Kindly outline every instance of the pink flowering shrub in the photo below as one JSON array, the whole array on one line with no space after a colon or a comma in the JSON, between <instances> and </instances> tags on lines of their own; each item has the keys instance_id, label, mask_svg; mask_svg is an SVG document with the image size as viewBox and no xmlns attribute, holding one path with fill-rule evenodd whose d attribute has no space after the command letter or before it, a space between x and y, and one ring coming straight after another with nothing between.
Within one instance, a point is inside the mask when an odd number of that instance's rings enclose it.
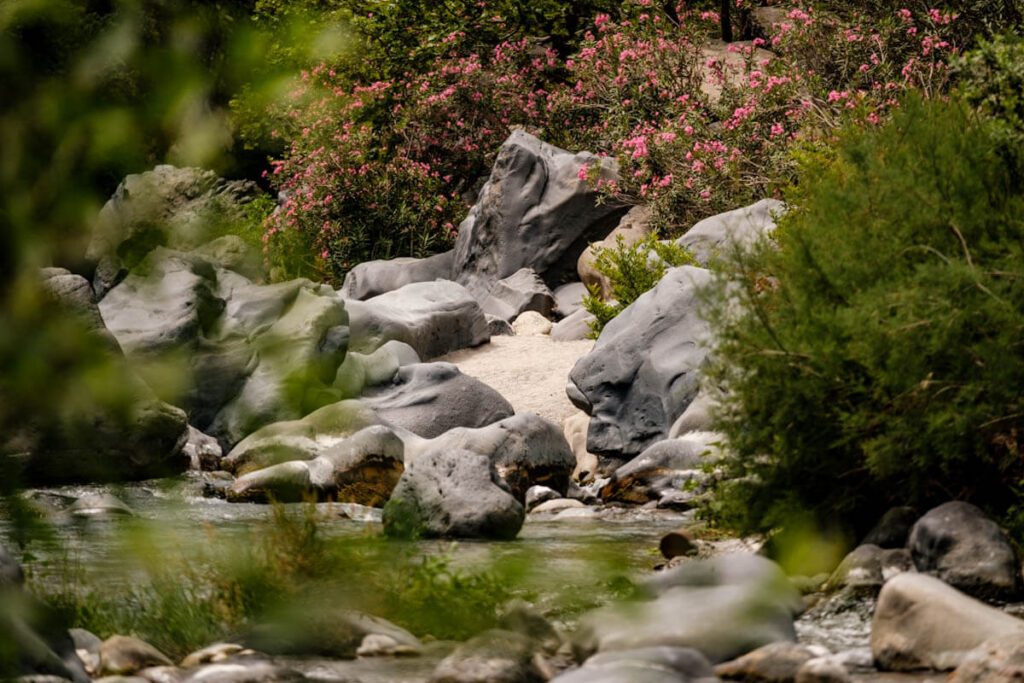
<instances>
[{"instance_id":1,"label":"pink flowering shrub","mask_svg":"<svg viewBox=\"0 0 1024 683\"><path fill-rule=\"evenodd\" d=\"M907 89L930 95L943 92L949 79L948 59L960 49L956 12L896 7L870 20L855 13L835 14L800 1L761 38L727 46L708 42L718 32L718 13L678 7L671 16L650 0L629 0L615 15L598 12L567 58L546 41L524 36L483 47L461 28L437 39L430 57L399 75L374 81L323 64L307 72L277 117L288 151L272 165L271 180L288 198L266 224L267 253L296 244L312 253L311 265L326 279L338 279L358 261L404 255L421 256L448 248L476 186L512 127L519 126L558 146L617 158L622 178L616 183L599 182L596 168L580 168L580 177L592 177L601 190L632 203L652 206L656 227L668 236L679 234L698 219L780 191L794 179L793 147L826 140L846 120L869 126L881 122ZM500 25L507 19L496 13L489 21Z\"/></svg>"}]
</instances>

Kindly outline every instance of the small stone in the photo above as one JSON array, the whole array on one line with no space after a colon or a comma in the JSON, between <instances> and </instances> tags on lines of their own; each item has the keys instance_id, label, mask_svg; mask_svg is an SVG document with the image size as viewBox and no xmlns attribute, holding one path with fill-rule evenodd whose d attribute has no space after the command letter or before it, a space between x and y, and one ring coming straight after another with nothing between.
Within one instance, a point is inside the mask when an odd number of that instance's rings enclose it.
<instances>
[{"instance_id":1,"label":"small stone","mask_svg":"<svg viewBox=\"0 0 1024 683\"><path fill-rule=\"evenodd\" d=\"M518 316L512 323L512 328L516 336L540 336L547 335L551 332L552 326L552 322L536 311L526 311Z\"/></svg>"},{"instance_id":2,"label":"small stone","mask_svg":"<svg viewBox=\"0 0 1024 683\"><path fill-rule=\"evenodd\" d=\"M525 500L525 506L528 512L532 510L539 505L545 502L556 499L561 497L558 492L546 486L540 485L536 485L529 488L526 493Z\"/></svg>"},{"instance_id":3,"label":"small stone","mask_svg":"<svg viewBox=\"0 0 1024 683\"><path fill-rule=\"evenodd\" d=\"M801 667L808 662L814 659L815 655L807 646L790 642L776 642L756 649L736 659L716 666L715 673L722 678L764 683L792 683Z\"/></svg>"},{"instance_id":4,"label":"small stone","mask_svg":"<svg viewBox=\"0 0 1024 683\"><path fill-rule=\"evenodd\" d=\"M661 539L659 544L659 548L662 554L666 559L670 559L674 557L687 555L696 552L697 548L689 531L685 528L679 528L664 535Z\"/></svg>"},{"instance_id":5,"label":"small stone","mask_svg":"<svg viewBox=\"0 0 1024 683\"><path fill-rule=\"evenodd\" d=\"M546 501L536 506L532 511L534 514L555 513L574 508L583 508L587 507L581 501L567 498L559 498Z\"/></svg>"},{"instance_id":6,"label":"small stone","mask_svg":"<svg viewBox=\"0 0 1024 683\"><path fill-rule=\"evenodd\" d=\"M799 668L796 674L795 683L850 683L851 676L844 666L831 657L817 657L806 662Z\"/></svg>"},{"instance_id":7,"label":"small stone","mask_svg":"<svg viewBox=\"0 0 1024 683\"><path fill-rule=\"evenodd\" d=\"M181 666L185 668L196 666L203 664L219 662L223 661L239 653L244 649L241 645L230 643L216 643L189 654L181 661Z\"/></svg>"}]
</instances>

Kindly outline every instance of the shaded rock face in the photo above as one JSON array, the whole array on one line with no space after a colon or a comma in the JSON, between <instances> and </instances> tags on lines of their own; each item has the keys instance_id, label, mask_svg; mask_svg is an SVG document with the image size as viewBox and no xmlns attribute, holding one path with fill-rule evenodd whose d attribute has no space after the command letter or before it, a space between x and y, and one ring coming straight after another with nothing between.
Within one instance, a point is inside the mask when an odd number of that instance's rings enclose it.
<instances>
[{"instance_id":1,"label":"shaded rock face","mask_svg":"<svg viewBox=\"0 0 1024 683\"><path fill-rule=\"evenodd\" d=\"M1020 568L1013 548L999 527L974 505L959 501L952 501L932 509L919 519L911 530L908 546L917 569L936 576L954 587L981 598L1010 599L1020 594Z\"/></svg>"},{"instance_id":2,"label":"shaded rock face","mask_svg":"<svg viewBox=\"0 0 1024 683\"><path fill-rule=\"evenodd\" d=\"M418 456L407 467L384 510L383 520L385 534L401 537L417 536L434 537L513 539L523 524L525 514L522 505L512 496L486 456L463 450L437 450Z\"/></svg>"},{"instance_id":3,"label":"shaded rock face","mask_svg":"<svg viewBox=\"0 0 1024 683\"><path fill-rule=\"evenodd\" d=\"M707 355L708 327L698 313L697 289L710 281L710 273L702 269L685 266L671 270L656 286L637 299L605 327L592 351L578 361L571 372L567 393L572 403L591 416L586 449L592 453L627 460L666 437L672 425L698 393L700 369Z\"/></svg>"},{"instance_id":4,"label":"shaded rock face","mask_svg":"<svg viewBox=\"0 0 1024 683\"><path fill-rule=\"evenodd\" d=\"M347 349L348 320L343 301L328 287L301 280L269 286L258 285L204 257L159 247L153 250L100 302L99 308L109 328L145 376L148 364L184 364L184 396L166 396L181 401L194 427L212 435L228 449L257 428L277 421L297 418L338 397L329 389ZM152 385L160 389L159 369Z\"/></svg>"},{"instance_id":5,"label":"shaded rock face","mask_svg":"<svg viewBox=\"0 0 1024 683\"><path fill-rule=\"evenodd\" d=\"M872 652L879 667L886 670L907 671L918 669L948 670L959 666L969 652L991 638L1006 636L1024 637L1024 622L968 596L940 580L924 574L904 573L891 578L882 588L872 621L870 641Z\"/></svg>"},{"instance_id":6,"label":"shaded rock face","mask_svg":"<svg viewBox=\"0 0 1024 683\"><path fill-rule=\"evenodd\" d=\"M253 182L224 180L211 171L162 165L149 172L127 176L100 212L98 224L86 253L86 260L96 268L92 286L101 298L114 286L154 248L161 245L187 249L198 247L207 241L221 224L242 220L245 215L245 205L258 194L258 187Z\"/></svg>"},{"instance_id":7,"label":"shaded rock face","mask_svg":"<svg viewBox=\"0 0 1024 683\"><path fill-rule=\"evenodd\" d=\"M660 646L602 653L592 656L579 668L552 679L553 683L620 683L626 681L633 683L673 683L690 682L711 683L718 680L706 658L696 649Z\"/></svg>"},{"instance_id":8,"label":"shaded rock face","mask_svg":"<svg viewBox=\"0 0 1024 683\"><path fill-rule=\"evenodd\" d=\"M369 299L364 302L349 301L347 305L352 328L351 349L363 353L370 353L389 341L396 340L409 344L423 360L443 355L451 351L484 343L491 337L485 314L477 302L464 287L451 281L439 280L431 282L413 283Z\"/></svg>"},{"instance_id":9,"label":"shaded rock face","mask_svg":"<svg viewBox=\"0 0 1024 683\"><path fill-rule=\"evenodd\" d=\"M388 260L377 260L360 263L347 273L339 293L347 299L365 300L400 288L410 283L427 282L439 279L451 279L454 251L450 251L421 259L404 257Z\"/></svg>"},{"instance_id":10,"label":"shaded rock face","mask_svg":"<svg viewBox=\"0 0 1024 683\"><path fill-rule=\"evenodd\" d=\"M118 387L119 392L112 401L78 402L74 413L40 415L13 435L4 435L0 440L12 438L18 452L24 453L16 459L29 483L48 484L82 481L135 480L177 474L187 468L188 462L181 452L188 438L187 418L183 411L161 401L127 363L114 337L106 328L91 289L84 278L59 269L48 269L43 272L43 288L50 296L54 315L65 315L80 325L81 343L90 346L92 369L111 386Z\"/></svg>"},{"instance_id":11,"label":"shaded rock face","mask_svg":"<svg viewBox=\"0 0 1024 683\"><path fill-rule=\"evenodd\" d=\"M692 251L698 262L706 266L720 256L728 256L731 249L748 247L774 230L776 226L775 217L785 212L785 206L782 202L772 199L763 199L752 205L707 218L692 226L676 243Z\"/></svg>"},{"instance_id":12,"label":"shaded rock face","mask_svg":"<svg viewBox=\"0 0 1024 683\"><path fill-rule=\"evenodd\" d=\"M749 555L735 554L686 563L651 580L647 590L653 590L653 600L601 608L585 616L573 644L578 653L583 654L660 646L696 648L712 662L726 661L767 644L782 641L796 641L793 617L802 606L799 598L779 567L765 558Z\"/></svg>"},{"instance_id":13,"label":"shaded rock face","mask_svg":"<svg viewBox=\"0 0 1024 683\"><path fill-rule=\"evenodd\" d=\"M825 591L835 591L845 588L863 589L873 592L881 588L884 582L896 574L914 569L909 552L903 548L893 548L885 549L872 544L861 544L848 553L830 576L824 587Z\"/></svg>"},{"instance_id":14,"label":"shaded rock face","mask_svg":"<svg viewBox=\"0 0 1024 683\"><path fill-rule=\"evenodd\" d=\"M911 529L919 517L917 511L910 507L893 507L886 512L875 526L868 533L862 541L862 545L873 545L883 548L906 548Z\"/></svg>"},{"instance_id":15,"label":"shaded rock face","mask_svg":"<svg viewBox=\"0 0 1024 683\"><path fill-rule=\"evenodd\" d=\"M601 160L588 153L572 154L547 144L522 131L514 131L500 148L489 179L468 216L460 225L454 253L453 277L479 300L485 299L496 282L525 267L531 267L552 288L573 279L576 261L589 242L604 237L614 226L626 208L607 203L598 205L596 192L577 176L581 167L598 165ZM605 159L601 176L612 180L618 173Z\"/></svg>"}]
</instances>

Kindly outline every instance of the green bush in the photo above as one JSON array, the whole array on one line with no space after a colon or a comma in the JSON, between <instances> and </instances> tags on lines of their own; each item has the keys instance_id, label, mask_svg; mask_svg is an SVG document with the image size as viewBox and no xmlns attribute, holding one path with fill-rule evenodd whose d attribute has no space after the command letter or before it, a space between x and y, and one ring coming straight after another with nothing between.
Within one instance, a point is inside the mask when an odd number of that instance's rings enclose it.
<instances>
[{"instance_id":1,"label":"green bush","mask_svg":"<svg viewBox=\"0 0 1024 683\"><path fill-rule=\"evenodd\" d=\"M714 513L731 525L750 530L769 530L798 515L858 532L871 525L889 504L925 506L953 498L971 500L999 515L1015 505L1024 470L1019 441L1024 425L1020 387L1024 381L1024 188L1017 180L1020 170L1000 155L993 121L976 116L964 103L910 100L883 127L847 130L841 135L836 158L808 155L799 191L787 201L795 209L782 220L776 241L738 259L730 276L723 275L708 308L719 338L713 378L731 392L717 419L733 450Z\"/></svg>"},{"instance_id":2,"label":"green bush","mask_svg":"<svg viewBox=\"0 0 1024 683\"><path fill-rule=\"evenodd\" d=\"M639 241L627 246L621 234L616 237L616 248L598 247L594 248L594 268L609 280L611 287L611 301L606 301L599 285L588 286L589 292L583 299L583 307L596 318L589 323L591 330L591 337L596 339L607 323L645 292L653 288L662 278L669 267L695 264L694 257L687 249L672 242L660 242L656 231Z\"/></svg>"}]
</instances>

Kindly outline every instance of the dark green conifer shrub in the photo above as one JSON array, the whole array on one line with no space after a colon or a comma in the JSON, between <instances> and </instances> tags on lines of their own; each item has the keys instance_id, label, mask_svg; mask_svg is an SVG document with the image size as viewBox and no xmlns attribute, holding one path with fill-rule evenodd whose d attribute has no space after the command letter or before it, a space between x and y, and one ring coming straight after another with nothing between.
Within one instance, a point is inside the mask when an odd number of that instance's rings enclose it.
<instances>
[{"instance_id":1,"label":"dark green conifer shrub","mask_svg":"<svg viewBox=\"0 0 1024 683\"><path fill-rule=\"evenodd\" d=\"M833 160L804 159L799 191L788 199L793 210L782 220L775 242L736 259L736 269L719 281L716 306L709 306L719 338L714 378L731 391L717 422L732 444L727 477L713 511L730 524L749 530L765 530L783 525L794 515L810 515L822 526L839 524L857 532L871 525L888 505L907 504L923 507L953 498L967 499L998 514L1013 512L1024 473L1020 449L1024 426L1024 195L1016 160L1002 153L996 125L961 103L911 99L883 127L846 130Z\"/></svg>"}]
</instances>

